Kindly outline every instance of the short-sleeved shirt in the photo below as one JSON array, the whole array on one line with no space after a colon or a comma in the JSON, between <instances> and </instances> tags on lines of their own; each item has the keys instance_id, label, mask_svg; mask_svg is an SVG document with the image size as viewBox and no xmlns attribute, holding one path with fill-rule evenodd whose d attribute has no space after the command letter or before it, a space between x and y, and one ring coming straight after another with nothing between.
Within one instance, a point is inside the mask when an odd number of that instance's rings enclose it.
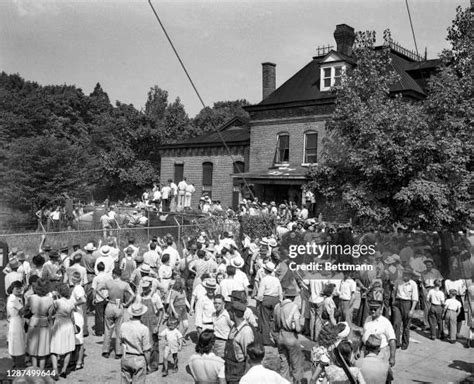
<instances>
[{"instance_id":1,"label":"short-sleeved shirt","mask_svg":"<svg viewBox=\"0 0 474 384\"><path fill-rule=\"evenodd\" d=\"M165 345L169 347L171 351L171 353L177 353L179 349L179 341L184 337L178 329L171 330L167 328L160 333L160 337L164 340L165 344Z\"/></svg>"},{"instance_id":2,"label":"short-sleeved shirt","mask_svg":"<svg viewBox=\"0 0 474 384\"><path fill-rule=\"evenodd\" d=\"M265 275L262 279L260 283L258 291L257 300L262 300L264 296L269 296L278 297L280 301L283 299L283 293L280 281L277 277L270 275Z\"/></svg>"},{"instance_id":3,"label":"short-sleeved shirt","mask_svg":"<svg viewBox=\"0 0 474 384\"><path fill-rule=\"evenodd\" d=\"M339 289L339 298L342 300L349 300L351 299L351 295L356 292L357 287L356 283L353 279L349 278L341 281Z\"/></svg>"},{"instance_id":4,"label":"short-sleeved shirt","mask_svg":"<svg viewBox=\"0 0 474 384\"><path fill-rule=\"evenodd\" d=\"M187 365L187 369L193 378L196 383L216 383L218 382L225 363L223 359L217 356L212 352L208 354L196 354L192 355Z\"/></svg>"},{"instance_id":5,"label":"short-sleeved shirt","mask_svg":"<svg viewBox=\"0 0 474 384\"><path fill-rule=\"evenodd\" d=\"M443 292L440 290L430 289L427 296L427 300L432 304L436 305L440 305L444 304L445 300L445 296Z\"/></svg>"},{"instance_id":6,"label":"short-sleeved shirt","mask_svg":"<svg viewBox=\"0 0 474 384\"><path fill-rule=\"evenodd\" d=\"M284 378L278 373L272 370L266 368L260 364L251 367L244 376L240 379L239 384L254 384L258 383L267 384L290 384L289 381Z\"/></svg>"},{"instance_id":7,"label":"short-sleeved shirt","mask_svg":"<svg viewBox=\"0 0 474 384\"><path fill-rule=\"evenodd\" d=\"M450 298L445 301L445 309L448 310L456 311L462 307L461 303L456 299L454 298Z\"/></svg>"},{"instance_id":8,"label":"short-sleeved shirt","mask_svg":"<svg viewBox=\"0 0 474 384\"><path fill-rule=\"evenodd\" d=\"M215 313L213 318L214 328L214 333L217 338L227 340L229 334L232 327L233 323L230 318L229 313L225 309L219 314Z\"/></svg>"},{"instance_id":9,"label":"short-sleeved shirt","mask_svg":"<svg viewBox=\"0 0 474 384\"><path fill-rule=\"evenodd\" d=\"M375 319L371 316L368 317L364 325L363 330L363 342L365 343L368 339L370 335L374 334L381 337L381 348L388 346L389 340L396 340L396 338L393 326L387 318L382 315Z\"/></svg>"},{"instance_id":10,"label":"short-sleeved shirt","mask_svg":"<svg viewBox=\"0 0 474 384\"><path fill-rule=\"evenodd\" d=\"M363 358L359 359L355 361L355 366L359 368L366 383L367 384L376 384L385 383L387 378L390 367L388 363L373 353L369 353Z\"/></svg>"},{"instance_id":11,"label":"short-sleeved shirt","mask_svg":"<svg viewBox=\"0 0 474 384\"><path fill-rule=\"evenodd\" d=\"M111 281L113 279L110 275L100 271L99 275L95 276L92 281L92 285L91 286L93 290L99 293L100 293L100 297L96 292L95 299L96 302L101 302L105 299L102 298L107 298L108 296L108 291L104 286L107 281ZM98 290L98 286L100 286L104 287Z\"/></svg>"},{"instance_id":12,"label":"short-sleeved shirt","mask_svg":"<svg viewBox=\"0 0 474 384\"><path fill-rule=\"evenodd\" d=\"M150 334L148 327L143 324L138 320L131 320L122 324L120 331L120 337L126 353L134 354L138 355L142 355L151 349Z\"/></svg>"},{"instance_id":13,"label":"short-sleeved shirt","mask_svg":"<svg viewBox=\"0 0 474 384\"><path fill-rule=\"evenodd\" d=\"M213 329L213 317L215 313L215 308L212 300L206 295L199 300L196 305L196 309L195 326L207 329Z\"/></svg>"},{"instance_id":14,"label":"short-sleeved shirt","mask_svg":"<svg viewBox=\"0 0 474 384\"><path fill-rule=\"evenodd\" d=\"M75 285L71 293L71 299L73 299L75 303L76 302L77 302L83 298L87 297L86 296L84 288L80 285ZM76 307L77 311L82 313L82 307L80 306L78 306Z\"/></svg>"},{"instance_id":15,"label":"short-sleeved shirt","mask_svg":"<svg viewBox=\"0 0 474 384\"><path fill-rule=\"evenodd\" d=\"M407 300L418 301L419 296L418 295L418 289L417 284L412 280L407 281L409 282L399 281L396 285L396 298L398 299Z\"/></svg>"}]
</instances>

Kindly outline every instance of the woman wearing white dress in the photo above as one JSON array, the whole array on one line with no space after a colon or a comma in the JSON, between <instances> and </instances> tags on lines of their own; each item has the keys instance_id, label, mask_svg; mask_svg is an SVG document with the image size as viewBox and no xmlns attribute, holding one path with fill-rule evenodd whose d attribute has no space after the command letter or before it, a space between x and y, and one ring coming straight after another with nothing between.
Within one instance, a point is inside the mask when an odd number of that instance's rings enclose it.
<instances>
[{"instance_id":1,"label":"woman wearing white dress","mask_svg":"<svg viewBox=\"0 0 474 384\"><path fill-rule=\"evenodd\" d=\"M61 284L58 288L58 291L60 298L54 301L53 307L54 305L55 319L51 334L51 357L53 369L56 373L54 379L58 379L58 361L59 357L64 356L63 366L59 375L61 377L66 377L66 371L70 360L71 354L75 349L75 331L73 317L73 312L75 309L75 304L70 298L71 292L70 288L65 284Z\"/></svg>"},{"instance_id":2,"label":"woman wearing white dress","mask_svg":"<svg viewBox=\"0 0 474 384\"><path fill-rule=\"evenodd\" d=\"M7 290L10 294L7 302L8 332L7 341L8 339L8 351L13 360L14 364L13 368L20 369L25 367L24 359L26 351L26 336L24 328L24 321L23 316L24 308L22 296L23 287L21 281L14 281Z\"/></svg>"},{"instance_id":3,"label":"woman wearing white dress","mask_svg":"<svg viewBox=\"0 0 474 384\"><path fill-rule=\"evenodd\" d=\"M86 297L84 288L81 285L82 278L79 272L75 271L71 276L71 280L74 286L71 295L71 301L75 304L75 309L73 312L73 316L75 325L79 332L75 334L75 341L77 354L76 365L76 370L83 368L84 352L84 337L83 333L84 323L84 315L82 310L82 306L86 301Z\"/></svg>"}]
</instances>

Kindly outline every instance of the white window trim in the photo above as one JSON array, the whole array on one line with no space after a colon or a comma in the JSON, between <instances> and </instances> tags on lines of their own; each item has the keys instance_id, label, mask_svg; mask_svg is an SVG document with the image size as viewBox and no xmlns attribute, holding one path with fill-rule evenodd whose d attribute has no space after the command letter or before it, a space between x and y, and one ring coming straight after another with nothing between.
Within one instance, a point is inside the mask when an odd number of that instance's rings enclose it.
<instances>
[{"instance_id":1,"label":"white window trim","mask_svg":"<svg viewBox=\"0 0 474 384\"><path fill-rule=\"evenodd\" d=\"M290 137L289 133L283 132L281 132L277 134L277 148L275 148L275 155L278 148L279 140L280 135L281 136L288 136L288 152L290 149ZM290 164L289 160L289 158L287 162L274 162L273 166L284 167L282 166L287 166ZM290 153L289 154L290 156Z\"/></svg>"},{"instance_id":2,"label":"white window trim","mask_svg":"<svg viewBox=\"0 0 474 384\"><path fill-rule=\"evenodd\" d=\"M307 139L307 134L316 134L318 139L318 141L317 143L319 148L319 134L318 132L314 130L311 130L309 131L304 132L304 139L303 152L303 156L301 166L305 166L306 167L317 165L318 164L317 160L315 163L306 163L305 160L306 147ZM318 159L318 152L316 152L316 156Z\"/></svg>"},{"instance_id":3,"label":"white window trim","mask_svg":"<svg viewBox=\"0 0 474 384\"><path fill-rule=\"evenodd\" d=\"M334 87L335 81L335 71L336 67L341 67L341 78L344 74L346 69L346 64L336 63L335 64L331 63L331 64L322 65L320 68L320 79L321 79L320 83L321 85L320 90L323 91L329 91ZM331 85L329 87L325 87L324 84L324 70L328 68L332 69L331 70L331 82L330 80Z\"/></svg>"}]
</instances>

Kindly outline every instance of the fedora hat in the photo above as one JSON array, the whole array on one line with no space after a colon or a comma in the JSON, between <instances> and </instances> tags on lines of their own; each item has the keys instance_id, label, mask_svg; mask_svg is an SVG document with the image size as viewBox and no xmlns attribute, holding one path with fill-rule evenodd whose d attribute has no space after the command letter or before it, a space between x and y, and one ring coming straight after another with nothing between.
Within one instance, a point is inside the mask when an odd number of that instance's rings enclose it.
<instances>
[{"instance_id":1,"label":"fedora hat","mask_svg":"<svg viewBox=\"0 0 474 384\"><path fill-rule=\"evenodd\" d=\"M100 248L100 252L102 256L108 256L110 253L110 246L106 245L105 245Z\"/></svg>"},{"instance_id":2,"label":"fedora hat","mask_svg":"<svg viewBox=\"0 0 474 384\"><path fill-rule=\"evenodd\" d=\"M93 243L89 242L89 244L88 242L84 248L85 251L95 251L96 249L96 248Z\"/></svg>"},{"instance_id":3,"label":"fedora hat","mask_svg":"<svg viewBox=\"0 0 474 384\"><path fill-rule=\"evenodd\" d=\"M207 289L216 289L217 285L216 280L213 278L207 278L209 279L205 279L202 283L203 287Z\"/></svg>"},{"instance_id":4,"label":"fedora hat","mask_svg":"<svg viewBox=\"0 0 474 384\"><path fill-rule=\"evenodd\" d=\"M235 257L231 260L230 265L238 269L242 268L243 267L245 263L243 258L239 256Z\"/></svg>"},{"instance_id":5,"label":"fedora hat","mask_svg":"<svg viewBox=\"0 0 474 384\"><path fill-rule=\"evenodd\" d=\"M204 244L206 242L205 238L201 235L197 240L198 243Z\"/></svg>"},{"instance_id":6,"label":"fedora hat","mask_svg":"<svg viewBox=\"0 0 474 384\"><path fill-rule=\"evenodd\" d=\"M434 260L432 258L428 258L422 262L426 263L425 264L429 263L434 264Z\"/></svg>"},{"instance_id":7,"label":"fedora hat","mask_svg":"<svg viewBox=\"0 0 474 384\"><path fill-rule=\"evenodd\" d=\"M275 264L272 262L270 261L266 263L263 266L263 268L270 272L274 272L275 268Z\"/></svg>"},{"instance_id":8,"label":"fedora hat","mask_svg":"<svg viewBox=\"0 0 474 384\"><path fill-rule=\"evenodd\" d=\"M264 237L260 240L260 244L263 245L268 245L269 239L267 237Z\"/></svg>"},{"instance_id":9,"label":"fedora hat","mask_svg":"<svg viewBox=\"0 0 474 384\"><path fill-rule=\"evenodd\" d=\"M148 308L144 305L140 303L135 303L132 305L127 309L128 311L131 315L136 317L141 316L147 312Z\"/></svg>"},{"instance_id":10,"label":"fedora hat","mask_svg":"<svg viewBox=\"0 0 474 384\"><path fill-rule=\"evenodd\" d=\"M239 301L245 303L247 303L247 297L245 293L245 291L239 291L235 290L231 292L232 293L228 296L231 300L232 301Z\"/></svg>"}]
</instances>

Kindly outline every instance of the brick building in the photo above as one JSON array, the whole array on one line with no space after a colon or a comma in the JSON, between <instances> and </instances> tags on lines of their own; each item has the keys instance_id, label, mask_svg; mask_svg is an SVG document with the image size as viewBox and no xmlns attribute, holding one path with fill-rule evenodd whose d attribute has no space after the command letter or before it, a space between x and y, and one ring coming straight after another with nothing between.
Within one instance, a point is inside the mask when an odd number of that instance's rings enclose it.
<instances>
[{"instance_id":1,"label":"brick building","mask_svg":"<svg viewBox=\"0 0 474 384\"><path fill-rule=\"evenodd\" d=\"M220 200L224 206L236 207L242 196L249 197L246 182L260 201L294 201L299 204L305 201L301 188L306 184L308 168L320 160L326 121L334 110L335 98L330 89L339 82L344 71L357 63L351 51L355 40L354 28L340 23L334 33L336 48L321 51L291 78L276 89L276 64L262 63L262 102L245 108L250 115L250 127L235 119L220 128L221 134L234 155L232 159L227 153L220 137L215 133L192 139L183 143L165 146L162 152L161 179L180 181L183 175L196 185L197 196L209 191L214 200ZM412 100L419 100L425 97L426 80L436 68L439 60L427 60L389 40L383 45L389 47L393 67L400 77L400 81L391 87L391 92ZM318 204L324 200L319 195ZM193 207L198 203L194 198Z\"/></svg>"},{"instance_id":2,"label":"brick building","mask_svg":"<svg viewBox=\"0 0 474 384\"><path fill-rule=\"evenodd\" d=\"M335 98L330 89L341 80L342 73L348 68L356 64L352 52L355 36L354 29L346 24L337 25L334 35L337 49L329 49L314 58L292 77L276 89L276 66L272 63L262 63L263 93L263 100L258 104L244 108L250 113L250 148L249 171L241 175L234 175L234 179L242 181L242 175L252 187L256 196L261 200L267 201L274 200L278 202L290 200L300 203L304 201L302 187L306 182L306 176L309 165L319 162L325 130L325 122L333 111L335 106ZM426 60L390 41L384 43L389 46L393 67L400 76L400 81L391 87L391 93L401 93L403 97L415 100L425 98L426 80L435 69L439 60Z\"/></svg>"},{"instance_id":3,"label":"brick building","mask_svg":"<svg viewBox=\"0 0 474 384\"><path fill-rule=\"evenodd\" d=\"M192 207L196 209L200 196L205 192L215 200L220 200L224 206L237 208L240 197L240 189L238 180L234 181L231 175L248 171L250 134L248 124L238 118L234 118L219 128L219 133L215 132L187 140L177 144L165 145L160 148L161 156L161 182L171 179L177 183L186 177L188 183L193 183L197 189L192 201ZM232 155L231 157L223 143L223 139Z\"/></svg>"}]
</instances>

